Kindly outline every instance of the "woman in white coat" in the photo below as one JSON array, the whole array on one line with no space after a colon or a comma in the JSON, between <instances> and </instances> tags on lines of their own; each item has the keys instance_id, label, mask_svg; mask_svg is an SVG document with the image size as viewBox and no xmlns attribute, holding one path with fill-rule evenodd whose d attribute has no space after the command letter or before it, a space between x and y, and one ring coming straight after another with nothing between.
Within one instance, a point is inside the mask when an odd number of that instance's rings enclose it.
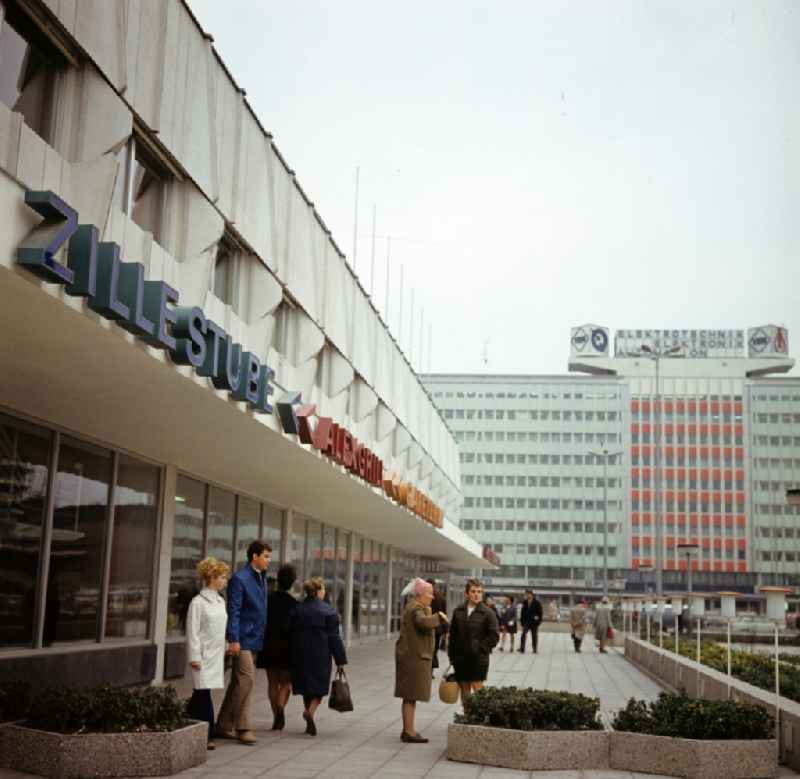
<instances>
[{"instance_id":1,"label":"woman in white coat","mask_svg":"<svg viewBox=\"0 0 800 779\"><path fill-rule=\"evenodd\" d=\"M213 750L214 711L211 690L224 688L224 662L226 647L225 635L227 619L226 604L220 592L226 585L230 569L225 563L210 557L197 564L197 571L203 582L203 589L190 603L187 619L187 639L189 659L193 677L193 694L187 708L188 715L195 719L207 721L209 726L208 749Z\"/></svg>"}]
</instances>

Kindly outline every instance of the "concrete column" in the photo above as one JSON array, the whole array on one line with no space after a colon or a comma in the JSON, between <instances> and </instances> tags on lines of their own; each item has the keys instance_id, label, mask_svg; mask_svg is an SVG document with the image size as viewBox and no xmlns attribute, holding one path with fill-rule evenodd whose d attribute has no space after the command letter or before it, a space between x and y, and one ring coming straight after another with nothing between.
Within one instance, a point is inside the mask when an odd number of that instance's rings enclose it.
<instances>
[{"instance_id":1,"label":"concrete column","mask_svg":"<svg viewBox=\"0 0 800 779\"><path fill-rule=\"evenodd\" d=\"M177 468L173 465L167 465L163 472L164 485L161 491L161 519L158 543L157 572L156 584L153 594L155 601L153 633L153 641L157 647L156 666L153 684L160 684L164 677L164 657L166 640L172 551L175 523L175 498L177 482Z\"/></svg>"},{"instance_id":2,"label":"concrete column","mask_svg":"<svg viewBox=\"0 0 800 779\"><path fill-rule=\"evenodd\" d=\"M286 509L283 513L280 554L281 564L290 563L292 529L293 525L293 509ZM298 571L298 575L302 575L302 572Z\"/></svg>"},{"instance_id":3,"label":"concrete column","mask_svg":"<svg viewBox=\"0 0 800 779\"><path fill-rule=\"evenodd\" d=\"M393 548L387 545L386 550L387 559L386 566L386 587L385 585L386 598L385 637L388 639L391 633L391 622L393 606L393 593L392 589L393 579Z\"/></svg>"},{"instance_id":4,"label":"concrete column","mask_svg":"<svg viewBox=\"0 0 800 779\"><path fill-rule=\"evenodd\" d=\"M352 617L354 586L354 553L357 540L357 535L351 532L348 537L345 583L344 614L344 642L347 647L351 646L352 636Z\"/></svg>"}]
</instances>

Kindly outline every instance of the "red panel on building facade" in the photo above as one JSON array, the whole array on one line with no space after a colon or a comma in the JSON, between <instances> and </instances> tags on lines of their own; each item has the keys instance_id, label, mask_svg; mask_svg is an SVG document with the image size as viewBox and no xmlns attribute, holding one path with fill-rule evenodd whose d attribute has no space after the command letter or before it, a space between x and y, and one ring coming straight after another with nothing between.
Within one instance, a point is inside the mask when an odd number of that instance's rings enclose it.
<instances>
[{"instance_id":1,"label":"red panel on building facade","mask_svg":"<svg viewBox=\"0 0 800 779\"><path fill-rule=\"evenodd\" d=\"M746 548L746 539L744 538L740 538L735 541L737 542L736 543L737 549L741 550L745 550Z\"/></svg>"},{"instance_id":2,"label":"red panel on building facade","mask_svg":"<svg viewBox=\"0 0 800 779\"><path fill-rule=\"evenodd\" d=\"M729 561L725 563L725 570L728 572L734 572L735 570L735 566L733 561Z\"/></svg>"},{"instance_id":3,"label":"red panel on building facade","mask_svg":"<svg viewBox=\"0 0 800 779\"><path fill-rule=\"evenodd\" d=\"M737 572L746 573L748 569L747 568L747 563L743 561L741 561L737 563Z\"/></svg>"}]
</instances>

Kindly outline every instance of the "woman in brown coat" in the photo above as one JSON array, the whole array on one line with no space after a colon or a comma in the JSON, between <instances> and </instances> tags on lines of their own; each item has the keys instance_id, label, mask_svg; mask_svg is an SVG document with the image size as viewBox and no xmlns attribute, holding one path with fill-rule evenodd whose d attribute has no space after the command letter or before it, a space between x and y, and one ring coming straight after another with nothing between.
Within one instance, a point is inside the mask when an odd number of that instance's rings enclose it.
<instances>
[{"instance_id":1,"label":"woman in brown coat","mask_svg":"<svg viewBox=\"0 0 800 779\"><path fill-rule=\"evenodd\" d=\"M403 729L400 740L409 743L427 743L428 739L417 733L414 723L417 701L429 701L431 693L432 663L435 641L435 631L438 626L447 624L447 617L444 613L431 614L430 604L433 598L433 587L420 578L414 580L414 596L405 608L399 636L396 645L396 678L395 697L402 698L402 708Z\"/></svg>"}]
</instances>

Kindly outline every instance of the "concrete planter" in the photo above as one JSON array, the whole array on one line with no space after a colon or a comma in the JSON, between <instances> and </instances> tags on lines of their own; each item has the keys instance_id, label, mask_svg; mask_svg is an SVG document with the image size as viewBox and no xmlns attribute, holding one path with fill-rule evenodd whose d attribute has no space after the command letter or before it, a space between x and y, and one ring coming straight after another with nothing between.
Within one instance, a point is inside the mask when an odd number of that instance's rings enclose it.
<instances>
[{"instance_id":1,"label":"concrete planter","mask_svg":"<svg viewBox=\"0 0 800 779\"><path fill-rule=\"evenodd\" d=\"M0 728L0 766L58 779L92 779L105 777L166 776L206 762L208 727L206 722L193 722L182 729L170 732L149 732L69 735L31 729L13 724Z\"/></svg>"},{"instance_id":2,"label":"concrete planter","mask_svg":"<svg viewBox=\"0 0 800 779\"><path fill-rule=\"evenodd\" d=\"M609 767L608 733L604 731L525 731L483 726L451 724L448 728L447 743L447 759L522 770L561 770L600 769Z\"/></svg>"},{"instance_id":3,"label":"concrete planter","mask_svg":"<svg viewBox=\"0 0 800 779\"><path fill-rule=\"evenodd\" d=\"M611 732L609 736L610 750L610 768L635 772L665 775L687 779L768 779L776 776L777 769L777 745L775 740L695 740L622 732Z\"/></svg>"}]
</instances>

